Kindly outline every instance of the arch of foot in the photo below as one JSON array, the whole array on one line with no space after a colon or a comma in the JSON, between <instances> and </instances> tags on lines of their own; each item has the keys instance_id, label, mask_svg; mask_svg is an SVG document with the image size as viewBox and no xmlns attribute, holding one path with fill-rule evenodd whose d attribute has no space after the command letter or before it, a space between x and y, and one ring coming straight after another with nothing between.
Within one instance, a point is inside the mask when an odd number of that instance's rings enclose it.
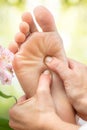
<instances>
[{"instance_id":1,"label":"arch of foot","mask_svg":"<svg viewBox=\"0 0 87 130\"><path fill-rule=\"evenodd\" d=\"M19 68L15 71L19 70L18 71L20 70L23 71L24 67L22 67L20 68L20 66L25 66L29 67L27 68L28 72L27 73L29 74L28 79L29 77L28 82L30 82L30 83L32 88L36 88L40 74L46 69L47 69L47 67L44 62L45 57L48 56L54 56L61 59L61 60L65 60L66 63L66 60L62 45L62 42L61 44L59 36L55 33L54 32L48 33L41 33L37 32L35 33L29 37L25 43L21 45L20 50L17 54L17 56L14 56L18 59L19 58L21 62L18 61L18 65L16 61L16 68ZM31 89L29 90L28 86L26 86L26 88L23 88L25 92L26 89L27 96L29 92L30 97L31 96L35 93L35 89ZM31 81L35 81L33 82L31 84ZM27 87L28 89L28 90L27 92ZM15 65L14 68L15 69ZM32 92L30 91L32 90ZM22 70L21 69L22 68Z\"/></svg>"}]
</instances>

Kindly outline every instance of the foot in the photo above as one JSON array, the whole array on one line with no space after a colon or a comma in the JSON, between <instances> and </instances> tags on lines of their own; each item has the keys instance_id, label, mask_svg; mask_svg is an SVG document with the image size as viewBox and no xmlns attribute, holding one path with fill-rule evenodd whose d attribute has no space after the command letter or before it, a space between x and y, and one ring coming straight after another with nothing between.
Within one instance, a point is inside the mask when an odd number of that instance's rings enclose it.
<instances>
[{"instance_id":1,"label":"foot","mask_svg":"<svg viewBox=\"0 0 87 130\"><path fill-rule=\"evenodd\" d=\"M60 59L61 60L68 66L67 60L63 46L62 41L57 31L55 23L53 17L49 11L43 7L40 6L40 7L35 8L34 13L36 19L41 28L42 28L43 32L38 32L38 30L35 25L32 17L30 13L27 13L23 14L22 19L23 21L20 26L20 33L16 35L15 39L15 43L13 44L12 48L10 47L12 51L16 50L15 52L16 52L13 64L15 72L18 78L20 83L28 98L33 96L35 93L37 86L39 78L42 72L48 69L44 62L45 57L48 56L53 56ZM64 90L63 84L59 77L53 72L51 72L53 76L52 84L52 88L51 89L54 102L55 106L55 108L58 114L63 120L68 122L75 123L75 121L72 107L70 105Z\"/></svg>"}]
</instances>

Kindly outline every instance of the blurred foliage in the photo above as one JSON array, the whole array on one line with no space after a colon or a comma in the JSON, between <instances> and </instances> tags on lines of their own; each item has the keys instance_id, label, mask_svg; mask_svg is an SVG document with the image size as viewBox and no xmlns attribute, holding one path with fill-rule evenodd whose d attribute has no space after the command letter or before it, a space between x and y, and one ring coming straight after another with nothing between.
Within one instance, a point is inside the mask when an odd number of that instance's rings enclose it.
<instances>
[{"instance_id":1,"label":"blurred foliage","mask_svg":"<svg viewBox=\"0 0 87 130\"><path fill-rule=\"evenodd\" d=\"M6 94L1 91L0 92L0 96L7 99L12 98L16 101L15 102L16 104L17 100L15 96L9 95Z\"/></svg>"},{"instance_id":2,"label":"blurred foliage","mask_svg":"<svg viewBox=\"0 0 87 130\"><path fill-rule=\"evenodd\" d=\"M9 43L13 37L14 36L14 32L16 32L16 30L15 26L17 26L18 22L20 17L18 16L21 16L21 12L25 9L26 1L27 0L0 0L0 41L2 45L6 47ZM14 20L14 24L13 22Z\"/></svg>"},{"instance_id":3,"label":"blurred foliage","mask_svg":"<svg viewBox=\"0 0 87 130\"><path fill-rule=\"evenodd\" d=\"M87 6L87 0L61 0L61 3L64 5L68 6L72 6L83 5L81 4L85 5L86 4Z\"/></svg>"},{"instance_id":4,"label":"blurred foliage","mask_svg":"<svg viewBox=\"0 0 87 130\"><path fill-rule=\"evenodd\" d=\"M0 0L0 6L5 5L18 7L20 10L23 6L24 7L26 0Z\"/></svg>"},{"instance_id":5,"label":"blurred foliage","mask_svg":"<svg viewBox=\"0 0 87 130\"><path fill-rule=\"evenodd\" d=\"M9 127L8 123L9 125L9 120L8 119L0 118L0 130L13 130Z\"/></svg>"}]
</instances>

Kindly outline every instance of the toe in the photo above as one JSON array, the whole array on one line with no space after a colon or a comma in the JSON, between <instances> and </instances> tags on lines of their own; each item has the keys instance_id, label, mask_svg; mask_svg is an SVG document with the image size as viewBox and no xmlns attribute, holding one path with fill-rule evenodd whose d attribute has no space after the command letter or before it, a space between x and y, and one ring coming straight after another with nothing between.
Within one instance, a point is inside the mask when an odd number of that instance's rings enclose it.
<instances>
[{"instance_id":1,"label":"toe","mask_svg":"<svg viewBox=\"0 0 87 130\"><path fill-rule=\"evenodd\" d=\"M23 43L25 41L26 37L24 33L20 32L18 32L15 36L15 41L19 44Z\"/></svg>"},{"instance_id":2,"label":"toe","mask_svg":"<svg viewBox=\"0 0 87 130\"><path fill-rule=\"evenodd\" d=\"M29 25L27 25L29 24L25 22L21 22L19 26L20 32L24 33L26 35L29 33L30 29Z\"/></svg>"},{"instance_id":3,"label":"toe","mask_svg":"<svg viewBox=\"0 0 87 130\"><path fill-rule=\"evenodd\" d=\"M25 12L22 16L22 20L29 24L30 28L30 32L32 32L30 33L38 31L33 19L32 15L28 12Z\"/></svg>"},{"instance_id":4,"label":"toe","mask_svg":"<svg viewBox=\"0 0 87 130\"><path fill-rule=\"evenodd\" d=\"M40 26L43 30L43 31L48 32L53 31L57 31L57 30L54 19L50 11L44 7L43 6L39 6L34 9L34 13L36 20Z\"/></svg>"},{"instance_id":5,"label":"toe","mask_svg":"<svg viewBox=\"0 0 87 130\"><path fill-rule=\"evenodd\" d=\"M15 42L11 42L9 45L8 49L15 54L17 51L18 53L18 44Z\"/></svg>"}]
</instances>

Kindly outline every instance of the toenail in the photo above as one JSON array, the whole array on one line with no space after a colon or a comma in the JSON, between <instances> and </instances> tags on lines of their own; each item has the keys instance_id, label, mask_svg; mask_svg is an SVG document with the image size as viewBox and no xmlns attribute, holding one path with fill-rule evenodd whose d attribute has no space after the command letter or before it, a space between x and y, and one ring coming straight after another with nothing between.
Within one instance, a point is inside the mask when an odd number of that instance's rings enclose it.
<instances>
[{"instance_id":1,"label":"toenail","mask_svg":"<svg viewBox=\"0 0 87 130\"><path fill-rule=\"evenodd\" d=\"M49 56L45 58L45 62L48 63L52 61L52 57Z\"/></svg>"}]
</instances>

